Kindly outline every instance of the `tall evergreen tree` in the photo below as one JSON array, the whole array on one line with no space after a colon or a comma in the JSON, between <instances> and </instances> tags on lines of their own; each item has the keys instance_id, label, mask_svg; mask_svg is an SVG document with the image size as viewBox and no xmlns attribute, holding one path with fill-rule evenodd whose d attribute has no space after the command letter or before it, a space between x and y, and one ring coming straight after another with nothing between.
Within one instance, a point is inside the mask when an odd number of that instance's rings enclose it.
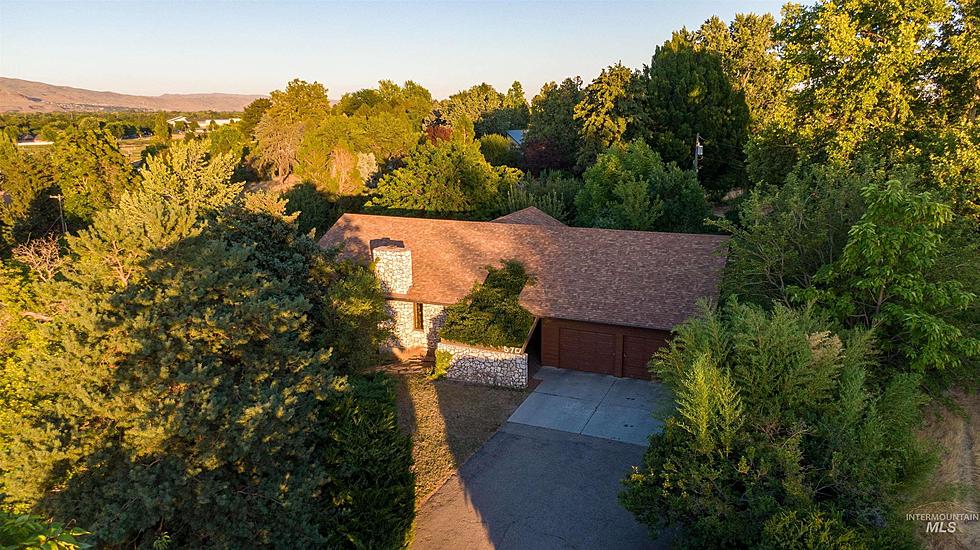
<instances>
[{"instance_id":1,"label":"tall evergreen tree","mask_svg":"<svg viewBox=\"0 0 980 550\"><path fill-rule=\"evenodd\" d=\"M167 157L150 162L136 191L124 194L117 207L95 213L93 225L67 240L71 255L56 279L46 284L26 334L31 350L10 359L16 368L0 370L0 401L7 387L24 387L29 405L0 416L0 487L10 505L36 507L57 519L88 526L100 544L147 546L164 534L179 547L303 546L308 547L394 547L403 545L413 512L409 446L395 426L392 387L383 381L355 374L369 363L382 335L378 328L385 315L379 284L367 267L337 260L299 232L276 199L262 194L242 199L241 185L229 184L231 156L207 161L203 143L175 144ZM5 313L10 302L0 293Z\"/></svg>"},{"instance_id":2,"label":"tall evergreen tree","mask_svg":"<svg viewBox=\"0 0 980 550\"><path fill-rule=\"evenodd\" d=\"M724 70L719 54L695 47L688 33L679 32L657 49L651 61L637 75L635 89L634 123L628 134L645 140L667 161L690 167L694 159L695 141L699 135L704 147L704 157L699 163L699 180L706 189L717 194L745 184L744 147L748 134L749 115L743 94L735 90Z\"/></svg>"},{"instance_id":3,"label":"tall evergreen tree","mask_svg":"<svg viewBox=\"0 0 980 550\"><path fill-rule=\"evenodd\" d=\"M531 104L527 131L524 138L524 149L528 167L536 171L550 169L572 169L576 164L581 123L574 118L575 108L583 99L582 82L579 77L566 79L559 84L554 82L546 83Z\"/></svg>"}]
</instances>

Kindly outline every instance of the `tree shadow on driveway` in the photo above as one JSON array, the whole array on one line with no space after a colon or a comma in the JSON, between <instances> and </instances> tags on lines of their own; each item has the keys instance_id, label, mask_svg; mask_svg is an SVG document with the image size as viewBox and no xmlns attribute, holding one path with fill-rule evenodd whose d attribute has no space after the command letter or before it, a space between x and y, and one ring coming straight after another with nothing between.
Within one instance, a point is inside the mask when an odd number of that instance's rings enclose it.
<instances>
[{"instance_id":1,"label":"tree shadow on driveway","mask_svg":"<svg viewBox=\"0 0 980 550\"><path fill-rule=\"evenodd\" d=\"M542 428L507 423L430 499L418 513L413 548L421 549L464 548L531 549L632 549L666 547L667 541L653 541L647 529L638 523L619 503L620 480L642 459L644 447Z\"/></svg>"}]
</instances>

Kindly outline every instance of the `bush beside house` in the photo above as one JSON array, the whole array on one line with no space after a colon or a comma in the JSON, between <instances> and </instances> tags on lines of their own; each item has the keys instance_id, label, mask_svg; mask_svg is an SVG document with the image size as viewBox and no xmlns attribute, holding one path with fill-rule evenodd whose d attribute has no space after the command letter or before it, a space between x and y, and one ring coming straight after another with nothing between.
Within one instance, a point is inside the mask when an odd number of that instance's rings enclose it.
<instances>
[{"instance_id":1,"label":"bush beside house","mask_svg":"<svg viewBox=\"0 0 980 550\"><path fill-rule=\"evenodd\" d=\"M679 326L676 338L652 359L652 370L674 390L678 405L661 433L653 436L642 467L634 469L621 498L624 505L655 532L667 526L681 527L682 545L694 547L899 548L914 546L911 523L900 516L902 490L927 472L931 455L913 435L923 400L918 375L902 374L883 381L874 377L874 341L869 331L853 331L839 336L827 330L825 323L810 312L777 307L770 313L758 306L731 302Z\"/></svg>"},{"instance_id":2,"label":"bush beside house","mask_svg":"<svg viewBox=\"0 0 980 550\"><path fill-rule=\"evenodd\" d=\"M533 280L527 273L521 263L513 260L503 261L503 268L487 267L488 275L482 284L477 283L468 295L455 304L446 308L446 320L440 332L440 338L466 344L493 347L522 347L535 319L519 302L519 295L526 284L533 284Z\"/></svg>"}]
</instances>

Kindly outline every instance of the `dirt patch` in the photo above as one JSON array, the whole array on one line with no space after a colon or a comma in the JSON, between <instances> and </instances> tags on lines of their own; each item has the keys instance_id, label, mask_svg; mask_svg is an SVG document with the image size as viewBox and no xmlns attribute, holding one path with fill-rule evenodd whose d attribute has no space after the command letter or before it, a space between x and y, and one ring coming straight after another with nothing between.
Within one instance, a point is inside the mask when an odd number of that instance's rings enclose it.
<instances>
[{"instance_id":1,"label":"dirt patch","mask_svg":"<svg viewBox=\"0 0 980 550\"><path fill-rule=\"evenodd\" d=\"M414 465L413 470L416 476L416 508L420 507L497 429L527 396L527 390L517 390L479 386L448 381L430 381L421 373L391 373L398 386L398 412L400 429L412 437Z\"/></svg>"},{"instance_id":2,"label":"dirt patch","mask_svg":"<svg viewBox=\"0 0 980 550\"><path fill-rule=\"evenodd\" d=\"M939 466L927 485L929 489L917 499L919 503L912 511L917 513L948 514L958 513L965 514L980 512L980 395L956 391L949 394L952 407L937 401L927 411L925 424L921 432L923 437L939 445ZM980 521L957 521L955 533L926 533L926 522L920 522L921 528L917 529L926 547L936 549L980 548Z\"/></svg>"}]
</instances>

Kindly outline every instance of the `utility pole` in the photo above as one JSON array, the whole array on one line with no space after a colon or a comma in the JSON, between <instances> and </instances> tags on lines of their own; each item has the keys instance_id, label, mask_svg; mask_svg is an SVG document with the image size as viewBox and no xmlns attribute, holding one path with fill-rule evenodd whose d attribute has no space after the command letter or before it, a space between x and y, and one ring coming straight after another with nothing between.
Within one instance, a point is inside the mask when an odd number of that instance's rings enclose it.
<instances>
[{"instance_id":1,"label":"utility pole","mask_svg":"<svg viewBox=\"0 0 980 550\"><path fill-rule=\"evenodd\" d=\"M699 160L703 158L703 146L701 142L700 134L697 132L695 141L694 154L693 166L695 174L697 174L699 170Z\"/></svg>"},{"instance_id":2,"label":"utility pole","mask_svg":"<svg viewBox=\"0 0 980 550\"><path fill-rule=\"evenodd\" d=\"M60 221L62 226L63 234L67 234L67 229L63 211L63 206L62 202L63 198L62 194L48 196L49 198L57 200L59 205L59 215Z\"/></svg>"}]
</instances>

